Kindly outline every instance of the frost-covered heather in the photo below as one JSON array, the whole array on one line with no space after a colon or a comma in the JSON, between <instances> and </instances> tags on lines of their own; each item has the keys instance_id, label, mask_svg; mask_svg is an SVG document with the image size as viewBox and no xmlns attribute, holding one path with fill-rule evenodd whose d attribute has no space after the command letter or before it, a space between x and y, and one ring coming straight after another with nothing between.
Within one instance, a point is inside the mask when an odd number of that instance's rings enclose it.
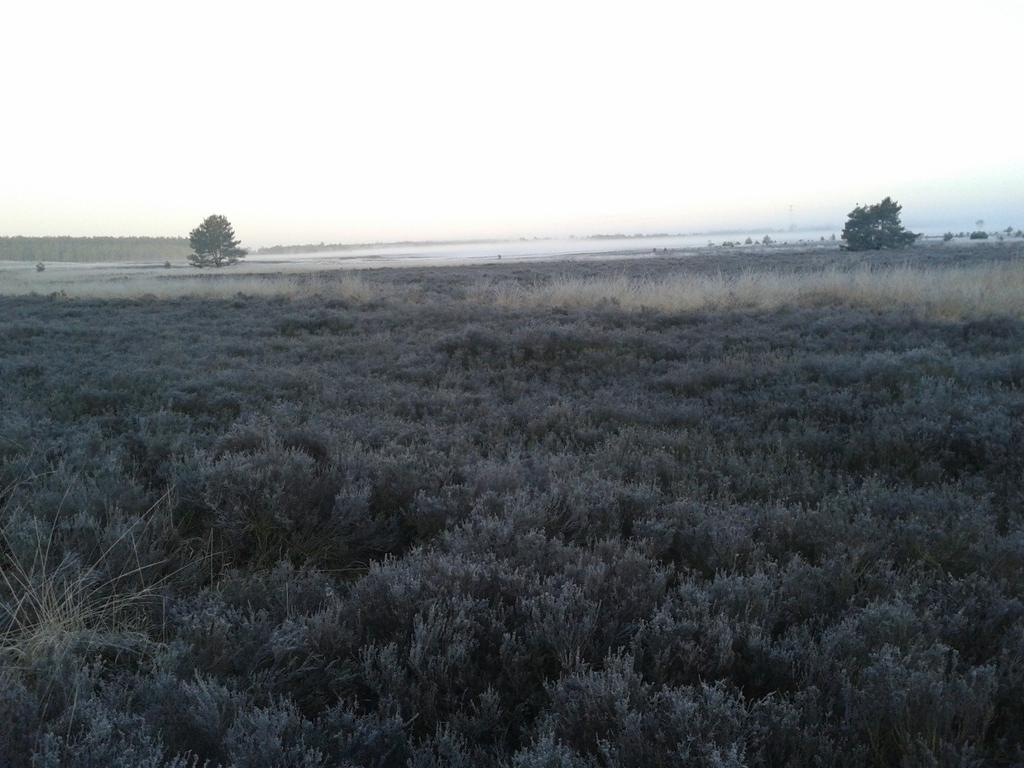
<instances>
[{"instance_id":1,"label":"frost-covered heather","mask_svg":"<svg viewBox=\"0 0 1024 768\"><path fill-rule=\"evenodd\" d=\"M597 767L701 766L976 766L1024 764L1024 325L1019 308L980 307L983 275L999 277L986 299L1013 288L1019 251L994 245L863 255L780 250L759 255L755 270L771 282L749 281L751 256L718 252L628 262L167 278L150 282L187 290L73 296L53 290L0 298L0 766L154 766Z\"/></svg>"}]
</instances>

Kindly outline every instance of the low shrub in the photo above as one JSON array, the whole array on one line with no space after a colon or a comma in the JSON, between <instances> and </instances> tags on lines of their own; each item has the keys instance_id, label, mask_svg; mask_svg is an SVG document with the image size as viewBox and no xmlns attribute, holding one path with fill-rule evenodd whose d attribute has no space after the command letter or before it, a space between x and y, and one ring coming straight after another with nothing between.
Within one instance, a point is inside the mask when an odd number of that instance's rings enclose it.
<instances>
[{"instance_id":1,"label":"low shrub","mask_svg":"<svg viewBox=\"0 0 1024 768\"><path fill-rule=\"evenodd\" d=\"M252 275L245 284L205 277L192 290L153 291L155 298L0 297L0 702L0 766L503 766L1012 765L1024 763L1024 548L1024 360L1015 244L918 246L899 256L778 247L759 252L766 266L755 280L741 248L622 261L400 270L290 282Z\"/></svg>"}]
</instances>

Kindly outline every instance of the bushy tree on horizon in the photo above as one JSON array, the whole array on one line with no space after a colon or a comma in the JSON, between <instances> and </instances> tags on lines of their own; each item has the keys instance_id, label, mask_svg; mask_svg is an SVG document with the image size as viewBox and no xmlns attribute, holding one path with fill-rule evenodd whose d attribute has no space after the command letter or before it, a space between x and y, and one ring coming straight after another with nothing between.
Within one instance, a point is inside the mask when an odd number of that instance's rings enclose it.
<instances>
[{"instance_id":1,"label":"bushy tree on horizon","mask_svg":"<svg viewBox=\"0 0 1024 768\"><path fill-rule=\"evenodd\" d=\"M853 251L874 250L905 247L913 243L919 235L905 229L901 223L900 214L902 207L889 196L877 204L865 206L858 205L850 212L842 234L845 249Z\"/></svg>"},{"instance_id":2,"label":"bushy tree on horizon","mask_svg":"<svg viewBox=\"0 0 1024 768\"><path fill-rule=\"evenodd\" d=\"M234 264L246 255L247 251L239 247L240 241L236 237L232 226L225 216L213 214L209 216L189 234L189 242L193 252L189 257L190 264L197 267L220 267Z\"/></svg>"}]
</instances>

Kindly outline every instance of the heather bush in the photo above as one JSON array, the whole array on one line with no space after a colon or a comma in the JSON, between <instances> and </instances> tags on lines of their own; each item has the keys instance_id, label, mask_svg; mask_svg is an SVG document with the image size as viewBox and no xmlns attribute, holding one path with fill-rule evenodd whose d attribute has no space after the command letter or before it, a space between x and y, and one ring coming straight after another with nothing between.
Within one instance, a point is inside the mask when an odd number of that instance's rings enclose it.
<instances>
[{"instance_id":1,"label":"heather bush","mask_svg":"<svg viewBox=\"0 0 1024 768\"><path fill-rule=\"evenodd\" d=\"M0 621L0 766L495 766L1012 765L1024 762L1024 354L1020 312L935 316L905 307L815 301L666 311L599 300L564 305L496 306L479 300L565 280L569 266L541 265L371 272L357 278L363 298L335 291L336 275L294 296L257 288L243 297L206 287L164 299L0 297ZM743 248L690 257L575 264L572 278L603 285L743 273ZM894 255L775 248L758 255L780 274L901 264ZM899 257L915 270L930 259L967 271L986 260L1014 265L1013 244L918 246ZM196 317L217 325L216 337L198 332Z\"/></svg>"}]
</instances>

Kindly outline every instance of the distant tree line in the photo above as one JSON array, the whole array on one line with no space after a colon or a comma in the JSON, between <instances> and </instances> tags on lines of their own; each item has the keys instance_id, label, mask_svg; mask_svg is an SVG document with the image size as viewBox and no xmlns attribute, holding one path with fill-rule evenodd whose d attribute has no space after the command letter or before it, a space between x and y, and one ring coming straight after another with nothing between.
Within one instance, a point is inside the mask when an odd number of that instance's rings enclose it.
<instances>
[{"instance_id":1,"label":"distant tree line","mask_svg":"<svg viewBox=\"0 0 1024 768\"><path fill-rule=\"evenodd\" d=\"M162 237L82 237L56 236L34 237L15 236L0 238L0 261L59 262L144 261L185 260L191 252L187 238Z\"/></svg>"}]
</instances>

